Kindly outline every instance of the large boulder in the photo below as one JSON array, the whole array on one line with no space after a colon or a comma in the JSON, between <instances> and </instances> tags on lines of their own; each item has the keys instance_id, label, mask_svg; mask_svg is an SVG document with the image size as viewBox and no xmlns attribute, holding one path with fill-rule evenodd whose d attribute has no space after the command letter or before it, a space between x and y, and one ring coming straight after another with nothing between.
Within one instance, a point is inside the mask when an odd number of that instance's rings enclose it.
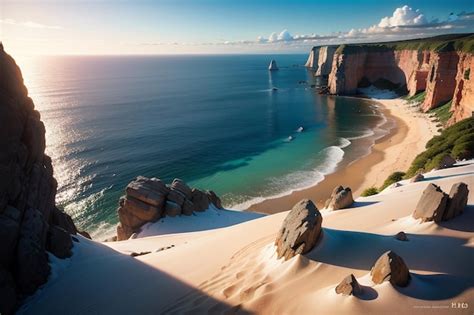
<instances>
[{"instance_id":1,"label":"large boulder","mask_svg":"<svg viewBox=\"0 0 474 315\"><path fill-rule=\"evenodd\" d=\"M449 199L446 207L446 211L444 213L443 220L448 220L453 218L461 214L464 210L467 205L469 193L468 186L464 183L460 182L453 185L451 188L449 195Z\"/></svg>"},{"instance_id":2,"label":"large boulder","mask_svg":"<svg viewBox=\"0 0 474 315\"><path fill-rule=\"evenodd\" d=\"M354 202L351 189L348 187L344 188L343 186L337 186L333 191L329 199L326 201L325 206L326 209L336 210L343 209L350 207L353 203Z\"/></svg>"},{"instance_id":3,"label":"large boulder","mask_svg":"<svg viewBox=\"0 0 474 315\"><path fill-rule=\"evenodd\" d=\"M410 179L411 184L412 183L413 183L417 182L422 181L424 180L424 176L420 173L417 174L413 177Z\"/></svg>"},{"instance_id":4,"label":"large boulder","mask_svg":"<svg viewBox=\"0 0 474 315\"><path fill-rule=\"evenodd\" d=\"M48 235L47 246L49 251L57 257L60 258L66 258L71 256L72 254L71 250L73 246L71 235L67 231L60 227L56 226L52 226L49 228Z\"/></svg>"},{"instance_id":5,"label":"large boulder","mask_svg":"<svg viewBox=\"0 0 474 315\"><path fill-rule=\"evenodd\" d=\"M209 208L209 204L210 202L208 197L206 193L203 192L198 189L194 188L193 190L192 188L192 197L191 201L193 202L195 211L200 212L207 210Z\"/></svg>"},{"instance_id":6,"label":"large boulder","mask_svg":"<svg viewBox=\"0 0 474 315\"><path fill-rule=\"evenodd\" d=\"M167 201L166 204L165 208L165 212L166 216L174 217L181 214L182 212L182 207L174 202L170 201Z\"/></svg>"},{"instance_id":7,"label":"large boulder","mask_svg":"<svg viewBox=\"0 0 474 315\"><path fill-rule=\"evenodd\" d=\"M448 195L442 191L440 187L434 184L430 183L424 191L416 206L413 216L416 219L421 219L423 222L430 221L440 222L443 218L446 207L448 200Z\"/></svg>"},{"instance_id":8,"label":"large boulder","mask_svg":"<svg viewBox=\"0 0 474 315\"><path fill-rule=\"evenodd\" d=\"M277 252L278 258L284 257L285 261L299 254L304 254L310 251L316 244L322 233L322 217L315 205L311 200L305 199L299 202L294 206L285 219L275 241L275 245L277 246Z\"/></svg>"},{"instance_id":9,"label":"large boulder","mask_svg":"<svg viewBox=\"0 0 474 315\"><path fill-rule=\"evenodd\" d=\"M192 196L192 192L191 188L182 180L177 178L173 180L173 181L171 184L171 190L178 191L183 194L185 198L190 199Z\"/></svg>"},{"instance_id":10,"label":"large boulder","mask_svg":"<svg viewBox=\"0 0 474 315\"><path fill-rule=\"evenodd\" d=\"M410 279L410 274L408 269L405 263L402 258L392 251L386 251L383 255L379 257L375 264L372 268L370 273L372 280L375 284L380 284L385 281L389 281L392 285L396 285L401 287L405 287L409 283Z\"/></svg>"},{"instance_id":11,"label":"large boulder","mask_svg":"<svg viewBox=\"0 0 474 315\"><path fill-rule=\"evenodd\" d=\"M218 209L223 209L222 204L220 199L215 192L211 190L212 191L207 191L206 193L208 197L210 203L211 203Z\"/></svg>"},{"instance_id":12,"label":"large boulder","mask_svg":"<svg viewBox=\"0 0 474 315\"><path fill-rule=\"evenodd\" d=\"M445 155L440 161L436 167L436 169L440 169L449 168L453 166L456 162L456 160L452 157L449 155Z\"/></svg>"},{"instance_id":13,"label":"large boulder","mask_svg":"<svg viewBox=\"0 0 474 315\"><path fill-rule=\"evenodd\" d=\"M14 260L14 254L15 250L18 240L20 229L20 214L18 210L11 206L7 206L7 209L5 209L4 213L0 214L0 266L9 267Z\"/></svg>"},{"instance_id":14,"label":"large boulder","mask_svg":"<svg viewBox=\"0 0 474 315\"><path fill-rule=\"evenodd\" d=\"M356 296L360 294L362 290L357 280L353 274L350 274L350 275L344 278L338 285L335 289L335 290L337 294L347 295L352 295Z\"/></svg>"},{"instance_id":15,"label":"large boulder","mask_svg":"<svg viewBox=\"0 0 474 315\"><path fill-rule=\"evenodd\" d=\"M132 197L141 201L145 203L162 209L163 208L166 197L169 192L169 190L166 186L161 180L154 178L147 178L142 176L138 176L135 180L129 183L126 188L126 196Z\"/></svg>"},{"instance_id":16,"label":"large boulder","mask_svg":"<svg viewBox=\"0 0 474 315\"><path fill-rule=\"evenodd\" d=\"M25 211L22 223L19 240L17 246L17 256L16 277L18 286L24 293L29 294L33 293L37 287L46 282L50 269L48 262L48 258L45 249L48 225L44 220L41 213L37 210L29 208Z\"/></svg>"}]
</instances>

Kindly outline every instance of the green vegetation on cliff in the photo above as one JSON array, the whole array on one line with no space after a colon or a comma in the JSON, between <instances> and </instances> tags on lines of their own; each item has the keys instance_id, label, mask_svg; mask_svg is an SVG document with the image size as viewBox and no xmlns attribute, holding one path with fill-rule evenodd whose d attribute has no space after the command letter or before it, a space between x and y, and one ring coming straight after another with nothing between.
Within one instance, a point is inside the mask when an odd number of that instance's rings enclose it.
<instances>
[{"instance_id":1,"label":"green vegetation on cliff","mask_svg":"<svg viewBox=\"0 0 474 315\"><path fill-rule=\"evenodd\" d=\"M454 34L442 35L433 37L399 41L377 43L357 44L348 44L340 45L336 51L337 55L342 53L347 54L356 53L364 51L379 51L381 52L389 50L421 50L419 51L428 50L438 52L459 51L471 53L474 53L474 34L471 33L467 34Z\"/></svg>"},{"instance_id":2,"label":"green vegetation on cliff","mask_svg":"<svg viewBox=\"0 0 474 315\"><path fill-rule=\"evenodd\" d=\"M426 150L418 155L414 160L411 165L404 178L409 178L413 176L418 172L426 172L436 168L444 157L448 155L456 159L465 159L474 158L474 118L470 118L461 121L443 130L441 134L432 138L426 145Z\"/></svg>"},{"instance_id":3,"label":"green vegetation on cliff","mask_svg":"<svg viewBox=\"0 0 474 315\"><path fill-rule=\"evenodd\" d=\"M450 110L452 104L452 100L436 108L429 111L429 113L435 114L439 121L444 125L446 125L446 124L451 117L452 116L452 112Z\"/></svg>"},{"instance_id":4,"label":"green vegetation on cliff","mask_svg":"<svg viewBox=\"0 0 474 315\"><path fill-rule=\"evenodd\" d=\"M367 188L362 192L361 196L369 196L374 195L396 182L404 179L408 179L419 173L423 173L439 167L443 159L448 156L458 160L469 159L474 159L474 118L470 118L461 121L443 130L441 134L434 137L426 144L426 150L416 156L407 172L394 172L386 179L380 188L374 187Z\"/></svg>"}]
</instances>

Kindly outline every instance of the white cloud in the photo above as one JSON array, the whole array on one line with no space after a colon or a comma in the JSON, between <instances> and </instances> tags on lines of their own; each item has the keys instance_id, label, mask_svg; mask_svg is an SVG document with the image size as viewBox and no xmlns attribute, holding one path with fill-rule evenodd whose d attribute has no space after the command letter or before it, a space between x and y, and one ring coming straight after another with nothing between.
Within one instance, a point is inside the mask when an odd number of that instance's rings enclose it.
<instances>
[{"instance_id":1,"label":"white cloud","mask_svg":"<svg viewBox=\"0 0 474 315\"><path fill-rule=\"evenodd\" d=\"M30 21L22 22L12 19L6 18L8 19L0 19L0 23L2 24L9 25L24 27L30 28L49 29L61 29L63 28L59 26L47 25Z\"/></svg>"},{"instance_id":2,"label":"white cloud","mask_svg":"<svg viewBox=\"0 0 474 315\"><path fill-rule=\"evenodd\" d=\"M400 8L396 8L391 17L385 17L380 20L378 26L383 28L386 27L391 27L413 25L420 25L428 23L425 16L418 11L420 10L414 10L406 5Z\"/></svg>"}]
</instances>

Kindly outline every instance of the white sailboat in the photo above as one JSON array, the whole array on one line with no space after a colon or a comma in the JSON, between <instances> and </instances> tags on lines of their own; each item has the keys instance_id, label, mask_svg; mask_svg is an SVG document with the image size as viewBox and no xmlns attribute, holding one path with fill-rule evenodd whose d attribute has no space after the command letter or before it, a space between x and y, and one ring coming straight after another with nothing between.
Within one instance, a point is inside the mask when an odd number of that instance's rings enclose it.
<instances>
[{"instance_id":1,"label":"white sailboat","mask_svg":"<svg viewBox=\"0 0 474 315\"><path fill-rule=\"evenodd\" d=\"M278 68L275 60L271 60L271 61L268 68L269 71L274 71L278 70Z\"/></svg>"}]
</instances>

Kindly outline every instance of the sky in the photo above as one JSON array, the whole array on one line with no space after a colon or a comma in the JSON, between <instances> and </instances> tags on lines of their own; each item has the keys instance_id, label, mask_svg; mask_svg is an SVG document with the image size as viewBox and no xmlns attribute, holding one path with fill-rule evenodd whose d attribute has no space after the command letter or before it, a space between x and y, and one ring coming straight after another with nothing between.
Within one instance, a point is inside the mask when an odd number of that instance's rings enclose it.
<instances>
[{"instance_id":1,"label":"sky","mask_svg":"<svg viewBox=\"0 0 474 315\"><path fill-rule=\"evenodd\" d=\"M55 55L161 54L278 53L293 53L306 52L314 45L383 41L432 36L437 34L474 32L474 0L434 0L402 1L380 0L325 1L213 0L159 0L153 1L59 0L0 0L0 38L7 51L20 55Z\"/></svg>"}]
</instances>

